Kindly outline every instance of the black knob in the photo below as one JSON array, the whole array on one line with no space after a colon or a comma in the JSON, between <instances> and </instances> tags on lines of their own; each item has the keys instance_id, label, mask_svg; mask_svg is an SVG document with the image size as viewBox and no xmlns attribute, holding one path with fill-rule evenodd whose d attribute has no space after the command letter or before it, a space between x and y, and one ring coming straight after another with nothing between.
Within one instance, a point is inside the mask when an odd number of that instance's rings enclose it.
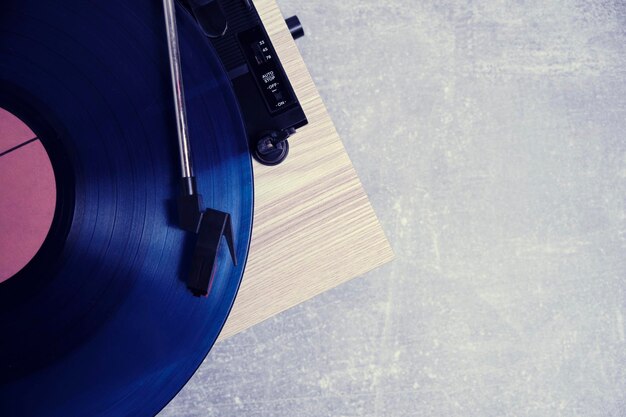
<instances>
[{"instance_id":1,"label":"black knob","mask_svg":"<svg viewBox=\"0 0 626 417\"><path fill-rule=\"evenodd\" d=\"M295 15L290 17L285 20L291 34L294 39L295 40L304 36L305 34L301 23L297 15Z\"/></svg>"},{"instance_id":2,"label":"black knob","mask_svg":"<svg viewBox=\"0 0 626 417\"><path fill-rule=\"evenodd\" d=\"M271 166L276 165L285 160L289 152L289 146L288 139L291 134L295 133L295 129L292 128L280 131L272 131L262 135L253 151L253 157L262 164Z\"/></svg>"}]
</instances>

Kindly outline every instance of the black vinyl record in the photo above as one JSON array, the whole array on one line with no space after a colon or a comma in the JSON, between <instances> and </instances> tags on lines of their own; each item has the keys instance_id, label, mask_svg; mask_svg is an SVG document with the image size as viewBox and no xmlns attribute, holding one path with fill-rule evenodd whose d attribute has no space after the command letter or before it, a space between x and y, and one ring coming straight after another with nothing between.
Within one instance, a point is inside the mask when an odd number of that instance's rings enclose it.
<instances>
[{"instance_id":1,"label":"black vinyl record","mask_svg":"<svg viewBox=\"0 0 626 417\"><path fill-rule=\"evenodd\" d=\"M240 284L251 235L253 195L251 162L239 111L228 80L209 43L194 22L182 9L176 8L191 141L198 187L206 206L232 214L238 266L233 266L225 244L220 248L218 270L207 298L193 296L185 285L195 237L176 226L176 199L179 193L177 143L162 2L145 0L69 1L3 0L0 4L0 105L28 124L46 148L54 168L57 190L57 204L51 229L40 251L24 269L0 285L0 416L131 416L156 414L188 380L211 348L227 317Z\"/></svg>"}]
</instances>

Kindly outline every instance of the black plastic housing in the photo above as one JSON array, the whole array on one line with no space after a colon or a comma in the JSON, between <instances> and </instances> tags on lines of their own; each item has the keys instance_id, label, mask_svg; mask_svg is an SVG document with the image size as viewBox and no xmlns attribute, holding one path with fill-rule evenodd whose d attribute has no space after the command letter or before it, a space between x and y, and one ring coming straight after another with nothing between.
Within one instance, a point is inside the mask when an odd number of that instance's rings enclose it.
<instances>
[{"instance_id":1,"label":"black plastic housing","mask_svg":"<svg viewBox=\"0 0 626 417\"><path fill-rule=\"evenodd\" d=\"M225 19L227 26L223 34L209 37L229 76L239 103L250 147L254 154L258 141L272 132L291 131L307 124L307 119L259 16L251 1L247 0L178 0L193 15L206 33L217 33L214 22ZM199 11L208 11L222 15L205 21Z\"/></svg>"}]
</instances>

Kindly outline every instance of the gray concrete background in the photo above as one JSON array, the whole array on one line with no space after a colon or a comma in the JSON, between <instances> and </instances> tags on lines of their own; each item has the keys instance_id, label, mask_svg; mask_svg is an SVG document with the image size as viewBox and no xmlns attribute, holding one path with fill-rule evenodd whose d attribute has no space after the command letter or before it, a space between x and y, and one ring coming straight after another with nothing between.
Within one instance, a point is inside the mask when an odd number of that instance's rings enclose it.
<instances>
[{"instance_id":1,"label":"gray concrete background","mask_svg":"<svg viewBox=\"0 0 626 417\"><path fill-rule=\"evenodd\" d=\"M285 14L299 14L308 36L297 42L398 257L392 264L324 294L216 346L193 379L165 409L161 416L626 416L626 210L626 5L621 1L599 0L539 1L404 0L278 0Z\"/></svg>"}]
</instances>

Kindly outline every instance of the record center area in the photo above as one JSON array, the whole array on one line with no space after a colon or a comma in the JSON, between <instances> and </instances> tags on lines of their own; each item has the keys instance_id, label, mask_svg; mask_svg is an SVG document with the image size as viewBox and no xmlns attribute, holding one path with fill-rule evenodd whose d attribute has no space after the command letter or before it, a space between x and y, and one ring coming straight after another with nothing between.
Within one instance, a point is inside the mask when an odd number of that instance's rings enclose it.
<instances>
[{"instance_id":1,"label":"record center area","mask_svg":"<svg viewBox=\"0 0 626 417\"><path fill-rule=\"evenodd\" d=\"M56 192L55 177L52 165L45 148L28 126L15 116L0 107L0 176L1 180L0 185L0 239L0 283L9 279L25 266L35 255L43 243L52 223L56 202Z\"/></svg>"}]
</instances>

